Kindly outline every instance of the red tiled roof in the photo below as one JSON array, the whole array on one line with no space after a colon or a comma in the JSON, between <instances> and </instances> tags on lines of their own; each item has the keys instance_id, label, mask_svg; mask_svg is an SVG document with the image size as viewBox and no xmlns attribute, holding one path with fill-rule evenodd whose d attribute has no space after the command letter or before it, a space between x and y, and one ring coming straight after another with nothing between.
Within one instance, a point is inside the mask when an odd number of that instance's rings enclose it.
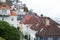
<instances>
[{"instance_id":1,"label":"red tiled roof","mask_svg":"<svg viewBox=\"0 0 60 40\"><path fill-rule=\"evenodd\" d=\"M5 4L1 5L0 4L0 9L9 9L9 6Z\"/></svg>"},{"instance_id":2,"label":"red tiled roof","mask_svg":"<svg viewBox=\"0 0 60 40\"><path fill-rule=\"evenodd\" d=\"M51 36L60 36L60 28L56 27L59 25L60 25L60 24L56 23L55 21L48 17L43 17L41 19L40 17L40 22L36 23L38 24L36 27L36 24L31 27L31 29L38 31L36 34L38 36L44 36L42 37ZM50 25L46 27L46 18L50 21L49 22Z\"/></svg>"},{"instance_id":3,"label":"red tiled roof","mask_svg":"<svg viewBox=\"0 0 60 40\"><path fill-rule=\"evenodd\" d=\"M0 9L9 9L10 7L8 5L4 4L2 5L0 5ZM13 16L17 16L17 14L12 10L10 10L10 15Z\"/></svg>"},{"instance_id":4,"label":"red tiled roof","mask_svg":"<svg viewBox=\"0 0 60 40\"><path fill-rule=\"evenodd\" d=\"M39 17L34 14L26 14L24 18L20 21L20 23L27 24L33 24L37 23L37 22L39 19Z\"/></svg>"},{"instance_id":5,"label":"red tiled roof","mask_svg":"<svg viewBox=\"0 0 60 40\"><path fill-rule=\"evenodd\" d=\"M10 10L10 15L13 16L17 16L17 14L12 10Z\"/></svg>"}]
</instances>

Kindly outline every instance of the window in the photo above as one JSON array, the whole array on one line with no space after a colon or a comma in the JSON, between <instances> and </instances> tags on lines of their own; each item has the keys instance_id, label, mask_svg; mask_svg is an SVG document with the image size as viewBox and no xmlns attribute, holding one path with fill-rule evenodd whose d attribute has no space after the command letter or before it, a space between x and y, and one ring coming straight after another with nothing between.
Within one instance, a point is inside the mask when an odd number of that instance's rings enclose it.
<instances>
[{"instance_id":1,"label":"window","mask_svg":"<svg viewBox=\"0 0 60 40\"><path fill-rule=\"evenodd\" d=\"M53 40L53 38L52 37L48 37L48 40Z\"/></svg>"},{"instance_id":2,"label":"window","mask_svg":"<svg viewBox=\"0 0 60 40\"><path fill-rule=\"evenodd\" d=\"M4 20L4 18L1 19Z\"/></svg>"},{"instance_id":3,"label":"window","mask_svg":"<svg viewBox=\"0 0 60 40\"><path fill-rule=\"evenodd\" d=\"M46 18L46 27L49 27L50 25L50 20Z\"/></svg>"},{"instance_id":4,"label":"window","mask_svg":"<svg viewBox=\"0 0 60 40\"><path fill-rule=\"evenodd\" d=\"M54 37L53 40L58 40L58 38L56 37Z\"/></svg>"},{"instance_id":5,"label":"window","mask_svg":"<svg viewBox=\"0 0 60 40\"><path fill-rule=\"evenodd\" d=\"M50 19L46 19L46 25L50 25L49 20Z\"/></svg>"},{"instance_id":6,"label":"window","mask_svg":"<svg viewBox=\"0 0 60 40\"><path fill-rule=\"evenodd\" d=\"M15 20L13 19L12 17L11 21Z\"/></svg>"},{"instance_id":7,"label":"window","mask_svg":"<svg viewBox=\"0 0 60 40\"><path fill-rule=\"evenodd\" d=\"M0 8L0 13L2 13L2 10Z\"/></svg>"},{"instance_id":8,"label":"window","mask_svg":"<svg viewBox=\"0 0 60 40\"><path fill-rule=\"evenodd\" d=\"M8 10L3 9L2 8L2 13L5 13L6 15L7 11Z\"/></svg>"},{"instance_id":9,"label":"window","mask_svg":"<svg viewBox=\"0 0 60 40\"><path fill-rule=\"evenodd\" d=\"M44 39L43 37L43 40L47 40L49 39L45 37Z\"/></svg>"},{"instance_id":10,"label":"window","mask_svg":"<svg viewBox=\"0 0 60 40\"><path fill-rule=\"evenodd\" d=\"M40 37L40 40L48 40L48 38L42 37Z\"/></svg>"},{"instance_id":11,"label":"window","mask_svg":"<svg viewBox=\"0 0 60 40\"><path fill-rule=\"evenodd\" d=\"M26 40L28 37L28 35L23 36L25 37Z\"/></svg>"}]
</instances>

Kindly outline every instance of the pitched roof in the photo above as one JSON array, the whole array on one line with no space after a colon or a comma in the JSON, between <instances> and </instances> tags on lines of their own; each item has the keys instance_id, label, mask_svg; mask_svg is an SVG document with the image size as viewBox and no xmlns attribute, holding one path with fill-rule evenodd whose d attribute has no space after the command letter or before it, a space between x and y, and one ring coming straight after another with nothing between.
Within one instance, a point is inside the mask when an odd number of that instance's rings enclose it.
<instances>
[{"instance_id":1,"label":"pitched roof","mask_svg":"<svg viewBox=\"0 0 60 40\"><path fill-rule=\"evenodd\" d=\"M5 4L1 5L0 4L0 9L9 9L9 6Z\"/></svg>"},{"instance_id":2,"label":"pitched roof","mask_svg":"<svg viewBox=\"0 0 60 40\"><path fill-rule=\"evenodd\" d=\"M8 5L4 4L2 5L0 5L0 9L10 9L10 7ZM17 14L12 10L10 10L10 15L13 16L17 16Z\"/></svg>"},{"instance_id":3,"label":"pitched roof","mask_svg":"<svg viewBox=\"0 0 60 40\"><path fill-rule=\"evenodd\" d=\"M37 23L37 22L39 19L39 17L34 14L26 14L24 18L20 21L20 23L27 24L33 24Z\"/></svg>"},{"instance_id":4,"label":"pitched roof","mask_svg":"<svg viewBox=\"0 0 60 40\"><path fill-rule=\"evenodd\" d=\"M17 14L12 10L10 10L10 15L13 16L17 16Z\"/></svg>"},{"instance_id":5,"label":"pitched roof","mask_svg":"<svg viewBox=\"0 0 60 40\"><path fill-rule=\"evenodd\" d=\"M59 24L55 22L55 21L48 17L43 17L41 18L40 16L40 20L35 24L31 26L31 29L38 31L41 25L43 25L46 23L46 18L49 18L49 22L51 20L52 23L59 25ZM42 23L43 23L44 24L42 24Z\"/></svg>"},{"instance_id":6,"label":"pitched roof","mask_svg":"<svg viewBox=\"0 0 60 40\"><path fill-rule=\"evenodd\" d=\"M48 17L42 17L40 20L39 24L37 26L33 26L36 28L31 28L36 30L37 27L38 31L37 29L38 32L35 34L38 36L45 37L49 36L47 37L54 36L54 37L59 36L60 38L60 28L56 27L59 25L60 25L60 24L56 23L55 21ZM46 25L46 19L50 20L49 21L49 25ZM48 23L48 22L47 21L47 23Z\"/></svg>"}]
</instances>

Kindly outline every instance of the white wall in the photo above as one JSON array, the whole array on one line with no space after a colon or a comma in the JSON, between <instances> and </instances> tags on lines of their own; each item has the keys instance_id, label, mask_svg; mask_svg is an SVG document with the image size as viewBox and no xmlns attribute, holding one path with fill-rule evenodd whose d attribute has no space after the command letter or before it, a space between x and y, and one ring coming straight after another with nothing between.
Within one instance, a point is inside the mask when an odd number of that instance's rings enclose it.
<instances>
[{"instance_id":1,"label":"white wall","mask_svg":"<svg viewBox=\"0 0 60 40\"><path fill-rule=\"evenodd\" d=\"M34 40L35 36L35 35L37 31L30 29L30 26L29 25L21 24L23 25L19 27L23 29L20 31L23 31L23 35L28 35L28 39L30 34L30 39L33 40ZM27 26L28 26L28 27L27 28Z\"/></svg>"},{"instance_id":2,"label":"white wall","mask_svg":"<svg viewBox=\"0 0 60 40\"><path fill-rule=\"evenodd\" d=\"M17 28L18 27L17 16L11 16L7 17L3 17L4 19L4 21L6 21L12 25L13 26ZM2 17L0 17L0 20L2 20ZM12 20L13 17L13 22Z\"/></svg>"}]
</instances>

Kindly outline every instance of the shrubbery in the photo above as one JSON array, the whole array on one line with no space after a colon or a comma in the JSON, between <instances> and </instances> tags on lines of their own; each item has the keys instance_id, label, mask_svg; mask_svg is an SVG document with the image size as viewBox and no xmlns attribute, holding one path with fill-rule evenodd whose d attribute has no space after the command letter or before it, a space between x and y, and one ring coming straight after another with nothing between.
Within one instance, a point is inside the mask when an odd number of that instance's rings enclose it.
<instances>
[{"instance_id":1,"label":"shrubbery","mask_svg":"<svg viewBox=\"0 0 60 40\"><path fill-rule=\"evenodd\" d=\"M19 32L18 29L14 28L16 27L10 26L10 24L4 21L0 21L0 36L6 39L7 40L19 40L20 38Z\"/></svg>"}]
</instances>

